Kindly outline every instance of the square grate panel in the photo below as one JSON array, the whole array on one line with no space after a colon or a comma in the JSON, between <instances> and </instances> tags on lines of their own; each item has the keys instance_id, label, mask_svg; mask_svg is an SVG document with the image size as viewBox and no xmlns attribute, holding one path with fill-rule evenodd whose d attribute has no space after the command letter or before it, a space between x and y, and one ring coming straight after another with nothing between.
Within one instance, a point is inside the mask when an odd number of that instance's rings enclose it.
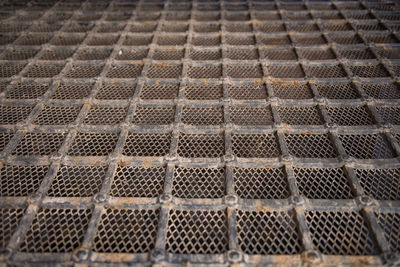
<instances>
[{"instance_id":1,"label":"square grate panel","mask_svg":"<svg viewBox=\"0 0 400 267\"><path fill-rule=\"evenodd\" d=\"M399 149L400 139L398 102L400 98L399 7L397 1L327 1L193 0L144 0L62 1L5 1L0 8L0 217L1 262L10 265L61 265L148 264L229 265L327 265L373 265L392 264L386 253L398 253Z\"/></svg>"}]
</instances>

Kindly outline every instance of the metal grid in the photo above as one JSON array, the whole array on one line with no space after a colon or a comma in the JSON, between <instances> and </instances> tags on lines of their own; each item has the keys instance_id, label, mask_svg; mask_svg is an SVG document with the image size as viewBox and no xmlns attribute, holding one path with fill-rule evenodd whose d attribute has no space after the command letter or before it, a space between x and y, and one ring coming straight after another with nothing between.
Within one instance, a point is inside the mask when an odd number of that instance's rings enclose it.
<instances>
[{"instance_id":1,"label":"metal grid","mask_svg":"<svg viewBox=\"0 0 400 267\"><path fill-rule=\"evenodd\" d=\"M0 11L0 263L15 265L31 263L101 265L107 263L144 264L167 264L196 263L221 265L234 264L358 264L363 265L400 264L400 163L400 32L400 7L393 2L376 0L348 1L173 0L99 1L24 1L3 1Z\"/></svg>"}]
</instances>

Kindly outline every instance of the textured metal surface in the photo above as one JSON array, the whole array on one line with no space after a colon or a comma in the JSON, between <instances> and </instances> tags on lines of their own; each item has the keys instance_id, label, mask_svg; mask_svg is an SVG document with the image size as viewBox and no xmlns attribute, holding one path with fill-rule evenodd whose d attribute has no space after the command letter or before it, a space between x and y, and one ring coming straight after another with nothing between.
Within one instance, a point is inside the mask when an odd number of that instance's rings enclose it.
<instances>
[{"instance_id":1,"label":"textured metal surface","mask_svg":"<svg viewBox=\"0 0 400 267\"><path fill-rule=\"evenodd\" d=\"M189 263L224 265L236 263L291 265L338 264L361 265L400 264L400 32L400 7L389 1L330 1L150 0L132 1L2 1L0 12L0 264L15 266L26 264L101 265L114 263L139 264L176 264Z\"/></svg>"}]
</instances>

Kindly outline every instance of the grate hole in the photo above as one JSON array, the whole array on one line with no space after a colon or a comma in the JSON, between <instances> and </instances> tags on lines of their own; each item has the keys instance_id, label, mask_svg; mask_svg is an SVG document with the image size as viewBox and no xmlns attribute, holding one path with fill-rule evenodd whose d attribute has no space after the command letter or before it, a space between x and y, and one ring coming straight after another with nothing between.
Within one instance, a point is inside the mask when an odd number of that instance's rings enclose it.
<instances>
[{"instance_id":1,"label":"grate hole","mask_svg":"<svg viewBox=\"0 0 400 267\"><path fill-rule=\"evenodd\" d=\"M112 65L106 75L107 78L136 78L140 76L142 71L143 65L139 64L130 64L128 65Z\"/></svg>"},{"instance_id":2,"label":"grate hole","mask_svg":"<svg viewBox=\"0 0 400 267\"><path fill-rule=\"evenodd\" d=\"M80 111L81 107L75 106L70 106L66 107L62 106L61 107L53 106L44 106L37 118L35 119L34 123L41 125L65 125L71 123L75 121Z\"/></svg>"},{"instance_id":3,"label":"grate hole","mask_svg":"<svg viewBox=\"0 0 400 267\"><path fill-rule=\"evenodd\" d=\"M2 23L4 24L0 24L0 32L5 33L16 32L20 32L25 30L30 26L27 24L9 23L6 24Z\"/></svg>"},{"instance_id":4,"label":"grate hole","mask_svg":"<svg viewBox=\"0 0 400 267\"><path fill-rule=\"evenodd\" d=\"M395 157L394 151L392 149L390 145L382 134L348 134L346 135L339 135L339 138L347 154L350 156L361 159L378 159L391 158Z\"/></svg>"},{"instance_id":5,"label":"grate hole","mask_svg":"<svg viewBox=\"0 0 400 267\"><path fill-rule=\"evenodd\" d=\"M129 85L113 83L111 84L103 84L100 88L96 96L97 99L106 100L117 100L128 99L134 96L135 90L136 85Z\"/></svg>"},{"instance_id":6,"label":"grate hole","mask_svg":"<svg viewBox=\"0 0 400 267\"><path fill-rule=\"evenodd\" d=\"M195 49L191 49L189 55L190 59L197 61L198 60L202 61L207 60L219 60L221 57L221 52L218 48L218 50L213 50Z\"/></svg>"},{"instance_id":7,"label":"grate hole","mask_svg":"<svg viewBox=\"0 0 400 267\"><path fill-rule=\"evenodd\" d=\"M333 158L337 157L337 153L328 135L326 134L285 134L284 136L290 155L300 158Z\"/></svg>"},{"instance_id":8,"label":"grate hole","mask_svg":"<svg viewBox=\"0 0 400 267\"><path fill-rule=\"evenodd\" d=\"M76 58L78 60L103 60L107 59L110 55L112 51L112 49L83 49L79 51L78 52Z\"/></svg>"},{"instance_id":9,"label":"grate hole","mask_svg":"<svg viewBox=\"0 0 400 267\"><path fill-rule=\"evenodd\" d=\"M320 78L342 78L347 77L347 74L342 66L343 65L335 65L321 66L311 65L307 67L309 74L311 77Z\"/></svg>"},{"instance_id":10,"label":"grate hole","mask_svg":"<svg viewBox=\"0 0 400 267\"><path fill-rule=\"evenodd\" d=\"M178 32L186 32L188 29L188 24L184 23L166 23L161 26L161 31L168 32L173 32L171 33Z\"/></svg>"},{"instance_id":11,"label":"grate hole","mask_svg":"<svg viewBox=\"0 0 400 267\"><path fill-rule=\"evenodd\" d=\"M220 18L220 14L218 13L204 12L200 12L202 13L194 13L193 18L195 21L200 22L207 22L218 21Z\"/></svg>"},{"instance_id":12,"label":"grate hole","mask_svg":"<svg viewBox=\"0 0 400 267\"><path fill-rule=\"evenodd\" d=\"M74 54L74 50L72 49L67 49L63 50L59 49L55 50L52 50L48 49L50 50L45 50L41 56L40 57L41 60L65 60L70 57Z\"/></svg>"},{"instance_id":13,"label":"grate hole","mask_svg":"<svg viewBox=\"0 0 400 267\"><path fill-rule=\"evenodd\" d=\"M73 65L69 71L65 74L65 77L70 78L93 78L100 75L104 65Z\"/></svg>"},{"instance_id":14,"label":"grate hole","mask_svg":"<svg viewBox=\"0 0 400 267\"><path fill-rule=\"evenodd\" d=\"M219 65L209 65L207 66L189 66L188 69L188 74L189 78L201 79L210 78L220 78L222 75L222 67Z\"/></svg>"},{"instance_id":15,"label":"grate hole","mask_svg":"<svg viewBox=\"0 0 400 267\"><path fill-rule=\"evenodd\" d=\"M355 28L360 31L385 31L386 29L386 28L383 24L377 23L355 23Z\"/></svg>"},{"instance_id":16,"label":"grate hole","mask_svg":"<svg viewBox=\"0 0 400 267\"><path fill-rule=\"evenodd\" d=\"M106 172L106 167L88 166L64 166L66 165L60 167L56 176L53 180L47 195L51 197L89 197L93 196L100 191Z\"/></svg>"},{"instance_id":17,"label":"grate hole","mask_svg":"<svg viewBox=\"0 0 400 267\"><path fill-rule=\"evenodd\" d=\"M35 64L31 66L30 67L24 76L26 77L35 78L50 78L59 74L64 67L64 65L43 65Z\"/></svg>"},{"instance_id":18,"label":"grate hole","mask_svg":"<svg viewBox=\"0 0 400 267\"><path fill-rule=\"evenodd\" d=\"M15 41L18 37L18 35L1 35L0 38L0 45L6 45L11 43Z\"/></svg>"},{"instance_id":19,"label":"grate hole","mask_svg":"<svg viewBox=\"0 0 400 267\"><path fill-rule=\"evenodd\" d=\"M191 43L194 46L218 46L221 44L221 40L220 36L193 36Z\"/></svg>"},{"instance_id":20,"label":"grate hole","mask_svg":"<svg viewBox=\"0 0 400 267\"><path fill-rule=\"evenodd\" d=\"M177 97L178 97L178 95L179 85L175 84L161 84L155 83L157 84L144 84L143 88L141 89L140 98L145 99L173 99Z\"/></svg>"},{"instance_id":21,"label":"grate hole","mask_svg":"<svg viewBox=\"0 0 400 267\"><path fill-rule=\"evenodd\" d=\"M296 64L292 64L294 65L270 65L267 67L270 75L275 78L303 78L305 75L300 65Z\"/></svg>"},{"instance_id":22,"label":"grate hole","mask_svg":"<svg viewBox=\"0 0 400 267\"><path fill-rule=\"evenodd\" d=\"M215 158L223 156L225 153L225 145L224 138L223 134L190 134L180 133L179 135L178 148L177 152L179 156L186 158Z\"/></svg>"},{"instance_id":23,"label":"grate hole","mask_svg":"<svg viewBox=\"0 0 400 267\"><path fill-rule=\"evenodd\" d=\"M148 33L152 32L156 30L157 24L153 23L137 23L130 26L130 32L141 33L149 32Z\"/></svg>"},{"instance_id":24,"label":"grate hole","mask_svg":"<svg viewBox=\"0 0 400 267\"><path fill-rule=\"evenodd\" d=\"M129 133L126 140L123 151L123 155L134 157L162 157L168 155L170 150L171 138L171 133L167 133L157 134L159 133L149 134Z\"/></svg>"},{"instance_id":25,"label":"grate hole","mask_svg":"<svg viewBox=\"0 0 400 267\"><path fill-rule=\"evenodd\" d=\"M271 85L272 89L273 92L275 96L281 99L308 99L313 98L313 94L311 89L309 85L296 82L283 82L281 83L275 83Z\"/></svg>"},{"instance_id":26,"label":"grate hole","mask_svg":"<svg viewBox=\"0 0 400 267\"><path fill-rule=\"evenodd\" d=\"M353 34L355 35L330 35L329 38L333 41L331 42L337 43L343 45L349 45L362 44L363 42L362 38L357 34Z\"/></svg>"},{"instance_id":27,"label":"grate hole","mask_svg":"<svg viewBox=\"0 0 400 267\"><path fill-rule=\"evenodd\" d=\"M266 34L267 35L258 35L257 38L257 43L261 45L273 46L286 45L290 45L291 43L291 41L287 35L278 36L274 36Z\"/></svg>"},{"instance_id":28,"label":"grate hole","mask_svg":"<svg viewBox=\"0 0 400 267\"><path fill-rule=\"evenodd\" d=\"M118 60L141 60L147 57L148 51L148 49L120 49L118 53L115 55L115 59Z\"/></svg>"},{"instance_id":29,"label":"grate hole","mask_svg":"<svg viewBox=\"0 0 400 267\"><path fill-rule=\"evenodd\" d=\"M358 106L350 107L352 106L343 107L339 107L327 106L326 109L332 121L333 122L339 125L348 126L370 125L374 124L374 120L371 116L366 106Z\"/></svg>"},{"instance_id":30,"label":"grate hole","mask_svg":"<svg viewBox=\"0 0 400 267\"><path fill-rule=\"evenodd\" d=\"M125 209L107 208L105 213L101 216L101 220L98 226L96 235L94 239L94 251L106 253L146 253L153 249L156 241L157 229L160 211L153 209L140 210L132 209Z\"/></svg>"},{"instance_id":31,"label":"grate hole","mask_svg":"<svg viewBox=\"0 0 400 267\"><path fill-rule=\"evenodd\" d=\"M156 60L180 60L184 58L184 49L156 49L153 54L152 58Z\"/></svg>"},{"instance_id":32,"label":"grate hole","mask_svg":"<svg viewBox=\"0 0 400 267\"><path fill-rule=\"evenodd\" d=\"M153 37L152 35L143 35L145 36L137 35L128 35L123 42L123 45L134 46L145 46L149 45L152 41Z\"/></svg>"},{"instance_id":33,"label":"grate hole","mask_svg":"<svg viewBox=\"0 0 400 267\"><path fill-rule=\"evenodd\" d=\"M258 99L266 99L267 95L266 88L264 84L260 84L256 83L258 84L228 84L227 86L229 97L233 99L253 100Z\"/></svg>"},{"instance_id":34,"label":"grate hole","mask_svg":"<svg viewBox=\"0 0 400 267\"><path fill-rule=\"evenodd\" d=\"M294 49L289 48L291 49L261 49L262 57L263 58L274 61L275 60L297 60L297 56L294 50Z\"/></svg>"},{"instance_id":35,"label":"grate hole","mask_svg":"<svg viewBox=\"0 0 400 267\"><path fill-rule=\"evenodd\" d=\"M38 98L44 95L47 91L50 85L46 84L22 83L17 82L19 83L14 84L12 89L7 92L6 94L6 98L15 99L33 99Z\"/></svg>"},{"instance_id":36,"label":"grate hole","mask_svg":"<svg viewBox=\"0 0 400 267\"><path fill-rule=\"evenodd\" d=\"M98 26L97 31L99 33L114 33L119 31L123 31L126 25L127 24L119 23L106 23Z\"/></svg>"},{"instance_id":37,"label":"grate hole","mask_svg":"<svg viewBox=\"0 0 400 267\"><path fill-rule=\"evenodd\" d=\"M226 212L222 210L170 210L167 229L166 250L171 253L186 254L218 254L223 253L228 250L228 240L227 219Z\"/></svg>"},{"instance_id":38,"label":"grate hole","mask_svg":"<svg viewBox=\"0 0 400 267\"><path fill-rule=\"evenodd\" d=\"M253 18L260 21L268 21L281 20L281 15L279 13L275 12L256 12L254 13L253 14Z\"/></svg>"},{"instance_id":39,"label":"grate hole","mask_svg":"<svg viewBox=\"0 0 400 267\"><path fill-rule=\"evenodd\" d=\"M263 76L263 72L261 66L259 65L241 65L237 66L233 65L228 65L227 68L227 75L232 78L260 78Z\"/></svg>"},{"instance_id":40,"label":"grate hole","mask_svg":"<svg viewBox=\"0 0 400 267\"><path fill-rule=\"evenodd\" d=\"M52 39L51 43L52 45L61 46L67 46L78 45L82 43L85 38L85 36L83 35L72 35L68 36L57 36ZM48 41L47 39L46 43Z\"/></svg>"},{"instance_id":41,"label":"grate hole","mask_svg":"<svg viewBox=\"0 0 400 267\"><path fill-rule=\"evenodd\" d=\"M75 156L106 156L112 153L116 145L118 138L119 134L113 133L86 133L78 132L74 139L72 144L69 148L68 155Z\"/></svg>"},{"instance_id":42,"label":"grate hole","mask_svg":"<svg viewBox=\"0 0 400 267\"><path fill-rule=\"evenodd\" d=\"M13 133L0 133L0 151L4 150L4 149L7 145L14 135Z\"/></svg>"},{"instance_id":43,"label":"grate hole","mask_svg":"<svg viewBox=\"0 0 400 267\"><path fill-rule=\"evenodd\" d=\"M33 109L33 106L20 106L4 105L0 105L0 115L1 113L0 120L0 124L4 125L11 124L15 124L19 122L23 121L26 119Z\"/></svg>"},{"instance_id":44,"label":"grate hole","mask_svg":"<svg viewBox=\"0 0 400 267\"><path fill-rule=\"evenodd\" d=\"M380 49L376 49L377 53L382 57L388 59L400 59L400 49L396 48L384 48Z\"/></svg>"},{"instance_id":45,"label":"grate hole","mask_svg":"<svg viewBox=\"0 0 400 267\"><path fill-rule=\"evenodd\" d=\"M164 181L166 173L166 167L147 167L125 166L118 166L114 177L113 182L111 189L111 195L114 197L147 197L147 198L159 196L163 191Z\"/></svg>"},{"instance_id":46,"label":"grate hole","mask_svg":"<svg viewBox=\"0 0 400 267\"><path fill-rule=\"evenodd\" d=\"M2 58L5 60L26 60L35 56L39 50L33 49L14 49L12 50L6 51L5 55Z\"/></svg>"},{"instance_id":47,"label":"grate hole","mask_svg":"<svg viewBox=\"0 0 400 267\"><path fill-rule=\"evenodd\" d=\"M228 36L227 36L225 41L228 45L239 46L243 46L254 45L255 43L255 41L254 36L250 35L251 36L241 35L238 36L230 35Z\"/></svg>"},{"instance_id":48,"label":"grate hole","mask_svg":"<svg viewBox=\"0 0 400 267\"><path fill-rule=\"evenodd\" d=\"M280 151L278 142L277 137L273 134L232 134L232 150L234 155L241 158L271 158L280 156Z\"/></svg>"},{"instance_id":49,"label":"grate hole","mask_svg":"<svg viewBox=\"0 0 400 267\"><path fill-rule=\"evenodd\" d=\"M0 237L1 235L0 244L0 249L2 250L6 248L12 236L20 222L21 218L22 218L25 211L24 209L18 208L17 209L13 208L0 208Z\"/></svg>"},{"instance_id":50,"label":"grate hole","mask_svg":"<svg viewBox=\"0 0 400 267\"><path fill-rule=\"evenodd\" d=\"M84 120L83 123L87 124L96 125L112 125L120 123L124 121L128 108L111 107L103 106L92 106L89 111Z\"/></svg>"},{"instance_id":51,"label":"grate hole","mask_svg":"<svg viewBox=\"0 0 400 267\"><path fill-rule=\"evenodd\" d=\"M285 28L284 24L278 23L259 23L255 24L255 30L257 30L264 33L270 33L285 32Z\"/></svg>"},{"instance_id":52,"label":"grate hole","mask_svg":"<svg viewBox=\"0 0 400 267\"><path fill-rule=\"evenodd\" d=\"M321 35L291 35L293 42L299 45L312 46L323 45L327 43L326 39Z\"/></svg>"},{"instance_id":53,"label":"grate hole","mask_svg":"<svg viewBox=\"0 0 400 267\"><path fill-rule=\"evenodd\" d=\"M70 22L72 23L68 24L62 28L62 31L66 32L75 33L83 33L91 31L94 26L93 24L86 22Z\"/></svg>"},{"instance_id":54,"label":"grate hole","mask_svg":"<svg viewBox=\"0 0 400 267\"><path fill-rule=\"evenodd\" d=\"M0 67L0 78L4 78L11 77L18 74L18 73L22 71L26 64L12 64L14 65L8 64L1 64Z\"/></svg>"},{"instance_id":55,"label":"grate hole","mask_svg":"<svg viewBox=\"0 0 400 267\"><path fill-rule=\"evenodd\" d=\"M310 199L349 199L353 197L353 193L351 188L347 177L344 170L341 168L294 168L294 173L296 181L297 186L299 190L300 194Z\"/></svg>"},{"instance_id":56,"label":"grate hole","mask_svg":"<svg viewBox=\"0 0 400 267\"><path fill-rule=\"evenodd\" d=\"M301 56L308 60L314 61L315 60L329 60L336 59L336 57L334 53L331 48L325 49L317 49L313 48L315 49L299 49L297 50Z\"/></svg>"},{"instance_id":57,"label":"grate hole","mask_svg":"<svg viewBox=\"0 0 400 267\"><path fill-rule=\"evenodd\" d=\"M157 78L174 79L179 78L182 72L182 65L171 65L167 63L168 64L153 64L149 66L147 73L147 77L152 78Z\"/></svg>"},{"instance_id":58,"label":"grate hole","mask_svg":"<svg viewBox=\"0 0 400 267\"><path fill-rule=\"evenodd\" d=\"M319 31L319 26L318 28L317 24L307 23L302 23L290 24L290 23L287 25L288 31L299 32L312 32Z\"/></svg>"},{"instance_id":59,"label":"grate hole","mask_svg":"<svg viewBox=\"0 0 400 267\"><path fill-rule=\"evenodd\" d=\"M375 199L380 200L400 200L400 169L355 169L355 172L365 194Z\"/></svg>"},{"instance_id":60,"label":"grate hole","mask_svg":"<svg viewBox=\"0 0 400 267\"><path fill-rule=\"evenodd\" d=\"M366 34L362 35L364 36L367 42L378 44L392 44L397 43L399 42L397 38L394 35L390 34Z\"/></svg>"},{"instance_id":61,"label":"grate hole","mask_svg":"<svg viewBox=\"0 0 400 267\"><path fill-rule=\"evenodd\" d=\"M209 100L218 99L222 98L223 94L221 85L198 84L197 84L190 84L185 87L185 95L187 99L194 100Z\"/></svg>"},{"instance_id":62,"label":"grate hole","mask_svg":"<svg viewBox=\"0 0 400 267\"><path fill-rule=\"evenodd\" d=\"M48 166L18 166L4 165L0 168L1 186L1 197L19 197L28 196L36 192L39 188L43 179L45 176L49 168Z\"/></svg>"},{"instance_id":63,"label":"grate hole","mask_svg":"<svg viewBox=\"0 0 400 267\"><path fill-rule=\"evenodd\" d=\"M194 32L202 33L206 33L219 32L220 30L220 25L218 24L212 24L202 23L200 24L194 24L193 27Z\"/></svg>"},{"instance_id":64,"label":"grate hole","mask_svg":"<svg viewBox=\"0 0 400 267\"><path fill-rule=\"evenodd\" d=\"M375 212L375 216L377 217L378 223L383 230L384 231L384 235L386 239L389 244L391 251L395 253L399 251L400 249L400 230L399 232L400 226L400 214L398 213L384 212Z\"/></svg>"},{"instance_id":65,"label":"grate hole","mask_svg":"<svg viewBox=\"0 0 400 267\"><path fill-rule=\"evenodd\" d=\"M366 49L353 49L339 50L340 53L344 58L352 60L372 59L375 59L375 57L371 50L368 48L364 48Z\"/></svg>"},{"instance_id":66,"label":"grate hole","mask_svg":"<svg viewBox=\"0 0 400 267\"><path fill-rule=\"evenodd\" d=\"M91 216L92 210L88 209L50 209L40 208L35 217L19 249L24 252L37 253L62 253L71 252L80 246L83 240Z\"/></svg>"},{"instance_id":67,"label":"grate hole","mask_svg":"<svg viewBox=\"0 0 400 267\"><path fill-rule=\"evenodd\" d=\"M50 155L58 151L62 144L66 134L62 133L26 133L23 138L18 144L12 153L13 155L32 156L41 156Z\"/></svg>"},{"instance_id":68,"label":"grate hole","mask_svg":"<svg viewBox=\"0 0 400 267\"><path fill-rule=\"evenodd\" d=\"M352 31L353 29L349 23L328 23L330 24L325 24L322 26L326 29L325 30L333 32L342 31Z\"/></svg>"},{"instance_id":69,"label":"grate hole","mask_svg":"<svg viewBox=\"0 0 400 267\"><path fill-rule=\"evenodd\" d=\"M394 106L389 106L391 107L376 107L377 111L382 119L385 123L390 123L396 125L400 125L400 110L399 108Z\"/></svg>"},{"instance_id":70,"label":"grate hole","mask_svg":"<svg viewBox=\"0 0 400 267\"><path fill-rule=\"evenodd\" d=\"M48 42L52 37L52 35L46 34L29 34L19 38L16 42L16 44L24 46L37 46L42 45Z\"/></svg>"},{"instance_id":71,"label":"grate hole","mask_svg":"<svg viewBox=\"0 0 400 267\"><path fill-rule=\"evenodd\" d=\"M133 118L133 124L140 125L165 125L170 124L174 122L175 114L175 106L139 106L139 104L136 108L134 117Z\"/></svg>"},{"instance_id":72,"label":"grate hole","mask_svg":"<svg viewBox=\"0 0 400 267\"><path fill-rule=\"evenodd\" d=\"M278 107L277 109L282 122L291 125L323 125L324 121L317 106L313 106L311 107Z\"/></svg>"},{"instance_id":73,"label":"grate hole","mask_svg":"<svg viewBox=\"0 0 400 267\"><path fill-rule=\"evenodd\" d=\"M89 96L90 93L92 89L92 85L88 84L68 84L62 83L57 86L57 87L52 97L54 99L81 99Z\"/></svg>"},{"instance_id":74,"label":"grate hole","mask_svg":"<svg viewBox=\"0 0 400 267\"><path fill-rule=\"evenodd\" d=\"M87 40L86 44L90 46L108 46L116 44L119 38L119 35L104 35L106 36L100 35L97 35L93 36Z\"/></svg>"},{"instance_id":75,"label":"grate hole","mask_svg":"<svg viewBox=\"0 0 400 267\"><path fill-rule=\"evenodd\" d=\"M271 125L273 122L273 117L271 109L268 107L256 107L236 106L230 106L230 118L232 122L237 125Z\"/></svg>"},{"instance_id":76,"label":"grate hole","mask_svg":"<svg viewBox=\"0 0 400 267\"><path fill-rule=\"evenodd\" d=\"M180 36L159 36L157 40L157 44L161 46L167 46L184 45L186 42L186 36L184 35Z\"/></svg>"},{"instance_id":77,"label":"grate hole","mask_svg":"<svg viewBox=\"0 0 400 267\"><path fill-rule=\"evenodd\" d=\"M377 252L373 239L363 218L360 213L356 212L340 211L307 211L305 215L307 224L310 231L312 240L314 245L322 254L345 255L359 255L376 254ZM342 241L346 239L346 243Z\"/></svg>"},{"instance_id":78,"label":"grate hole","mask_svg":"<svg viewBox=\"0 0 400 267\"><path fill-rule=\"evenodd\" d=\"M384 84L361 84L361 87L365 92L368 96L373 97L379 99L396 99L400 98L400 89L397 83L386 83Z\"/></svg>"},{"instance_id":79,"label":"grate hole","mask_svg":"<svg viewBox=\"0 0 400 267\"><path fill-rule=\"evenodd\" d=\"M350 66L351 71L353 72L353 75L364 78L375 77L390 77L390 76L389 72L385 69L383 65L379 64L380 65L366 65L364 66L360 65L354 66Z\"/></svg>"},{"instance_id":80,"label":"grate hole","mask_svg":"<svg viewBox=\"0 0 400 267\"><path fill-rule=\"evenodd\" d=\"M204 199L205 198L222 198L225 194L225 172L223 168L191 168L179 167L174 170L172 194L176 197L189 199L198 198Z\"/></svg>"},{"instance_id":81,"label":"grate hole","mask_svg":"<svg viewBox=\"0 0 400 267\"><path fill-rule=\"evenodd\" d=\"M233 168L234 187L236 192L240 198L247 199L285 199L290 196L289 187L286 175L284 168Z\"/></svg>"},{"instance_id":82,"label":"grate hole","mask_svg":"<svg viewBox=\"0 0 400 267\"><path fill-rule=\"evenodd\" d=\"M217 125L223 123L223 108L221 107L193 107L185 106L182 110L182 122L189 125Z\"/></svg>"},{"instance_id":83,"label":"grate hole","mask_svg":"<svg viewBox=\"0 0 400 267\"><path fill-rule=\"evenodd\" d=\"M318 92L322 97L325 97L329 99L355 99L360 97L355 87L352 83L348 83L328 84L324 84L320 83L315 85Z\"/></svg>"},{"instance_id":84,"label":"grate hole","mask_svg":"<svg viewBox=\"0 0 400 267\"><path fill-rule=\"evenodd\" d=\"M235 23L233 24L226 24L225 26L225 30L228 32L252 32L252 28L251 24L239 23Z\"/></svg>"},{"instance_id":85,"label":"grate hole","mask_svg":"<svg viewBox=\"0 0 400 267\"><path fill-rule=\"evenodd\" d=\"M258 53L256 49L242 49L232 48L234 49L230 49L226 50L225 56L230 59L235 60L255 60L259 58Z\"/></svg>"},{"instance_id":86,"label":"grate hole","mask_svg":"<svg viewBox=\"0 0 400 267\"><path fill-rule=\"evenodd\" d=\"M300 253L301 249L301 243L293 212L289 211L247 211L237 210L236 214L237 218L236 228L237 228L239 247L247 254L266 254L275 255L288 254L290 255Z\"/></svg>"}]
</instances>

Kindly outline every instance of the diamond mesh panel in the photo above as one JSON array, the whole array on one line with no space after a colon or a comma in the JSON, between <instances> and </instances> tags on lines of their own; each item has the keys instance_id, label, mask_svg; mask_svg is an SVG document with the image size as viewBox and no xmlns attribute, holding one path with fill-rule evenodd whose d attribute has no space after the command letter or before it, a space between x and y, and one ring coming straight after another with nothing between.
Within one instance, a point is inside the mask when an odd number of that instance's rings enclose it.
<instances>
[{"instance_id":1,"label":"diamond mesh panel","mask_svg":"<svg viewBox=\"0 0 400 267\"><path fill-rule=\"evenodd\" d=\"M171 210L169 213L167 232L167 242L166 247L167 251L174 253L195 254L217 254L225 252L228 248L227 224L225 211L221 210L212 211L200 210L186 211L188 210Z\"/></svg>"},{"instance_id":2,"label":"diamond mesh panel","mask_svg":"<svg viewBox=\"0 0 400 267\"><path fill-rule=\"evenodd\" d=\"M144 253L153 249L157 232L158 219L159 215L159 210L144 210L122 209L113 209L109 208L102 216L97 231L94 241L94 250L98 252L115 253Z\"/></svg>"},{"instance_id":3,"label":"diamond mesh panel","mask_svg":"<svg viewBox=\"0 0 400 267\"><path fill-rule=\"evenodd\" d=\"M296 224L292 212L276 211L269 212L259 211L245 211L237 210L237 223L236 225L238 233L239 245L244 252L248 254L295 254L300 252L301 248L300 240L298 234Z\"/></svg>"},{"instance_id":4,"label":"diamond mesh panel","mask_svg":"<svg viewBox=\"0 0 400 267\"><path fill-rule=\"evenodd\" d=\"M92 211L89 209L47 209L41 208L35 217L19 249L25 252L56 252L60 253L65 252L70 252L79 247L82 241L90 219Z\"/></svg>"},{"instance_id":5,"label":"diamond mesh panel","mask_svg":"<svg viewBox=\"0 0 400 267\"><path fill-rule=\"evenodd\" d=\"M313 243L321 253L339 255L363 255L376 253L377 251L374 241L362 215L357 212L343 212L337 211L333 212L321 211L306 211L306 219L308 227L311 233ZM346 240L346 242L341 241Z\"/></svg>"},{"instance_id":6,"label":"diamond mesh panel","mask_svg":"<svg viewBox=\"0 0 400 267\"><path fill-rule=\"evenodd\" d=\"M25 209L0 208L0 213L0 249L5 249L9 242L12 235L16 229L23 215Z\"/></svg>"},{"instance_id":7,"label":"diamond mesh panel","mask_svg":"<svg viewBox=\"0 0 400 267\"><path fill-rule=\"evenodd\" d=\"M400 180L400 171L397 169L356 169L356 174L363 189L364 193L376 199L381 200L400 200L400 192L399 188Z\"/></svg>"},{"instance_id":8,"label":"diamond mesh panel","mask_svg":"<svg viewBox=\"0 0 400 267\"><path fill-rule=\"evenodd\" d=\"M390 246L390 249L394 252L398 252L400 249L400 238L399 240L400 232L399 233L400 225L400 214L398 213L380 212L376 212L375 215L377 216L378 222L381 228L383 229L385 237L388 242Z\"/></svg>"}]
</instances>

